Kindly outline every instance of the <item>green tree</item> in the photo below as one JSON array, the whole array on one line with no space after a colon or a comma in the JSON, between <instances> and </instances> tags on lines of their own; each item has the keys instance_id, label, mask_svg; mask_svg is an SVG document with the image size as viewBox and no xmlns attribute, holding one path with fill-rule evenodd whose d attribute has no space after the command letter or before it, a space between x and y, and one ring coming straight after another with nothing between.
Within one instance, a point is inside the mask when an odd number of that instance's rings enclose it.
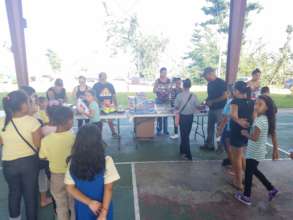
<instances>
[{"instance_id":1,"label":"green tree","mask_svg":"<svg viewBox=\"0 0 293 220\"><path fill-rule=\"evenodd\" d=\"M141 31L139 25L138 20L136 16L131 16L131 17L120 19L112 18L108 20L105 24L107 32L107 39L108 45L112 50L114 55L120 52L131 55L136 71L136 75L148 77L153 77L155 72L158 67L159 62L161 55L165 50L166 46L168 42L168 39L158 36L150 34L146 34Z\"/></svg>"},{"instance_id":2,"label":"green tree","mask_svg":"<svg viewBox=\"0 0 293 220\"><path fill-rule=\"evenodd\" d=\"M55 51L54 51L51 49L47 49L46 53L45 55L47 56L49 64L50 64L51 70L55 73L60 72L61 70L62 64L61 66L62 61Z\"/></svg>"},{"instance_id":3,"label":"green tree","mask_svg":"<svg viewBox=\"0 0 293 220\"><path fill-rule=\"evenodd\" d=\"M250 46L252 47L246 47L242 49L239 69L241 74L246 75L250 75L253 68L258 67L262 70L262 85L275 85L279 86L283 84L286 79L293 77L293 53L290 46L292 38L293 31L293 27L290 25L288 25L286 31L287 36L285 41L282 47L276 52L268 52L265 47L261 39L255 43L256 47Z\"/></svg>"},{"instance_id":4,"label":"green tree","mask_svg":"<svg viewBox=\"0 0 293 220\"><path fill-rule=\"evenodd\" d=\"M218 71L219 73L223 71L225 67L226 56L227 52L226 48L223 47L228 38L229 16L230 4L230 0L206 0L206 5L202 9L207 18L203 22L196 24L191 41L192 41L193 47L187 54L188 55L184 57L191 60L190 68L191 74L194 78L198 78L198 71L201 71L203 67L209 66L218 67ZM250 23L248 14L253 12L258 13L263 9L258 3L248 3L246 10L246 16L245 20L244 33L251 23ZM243 44L246 42L243 40Z\"/></svg>"}]
</instances>

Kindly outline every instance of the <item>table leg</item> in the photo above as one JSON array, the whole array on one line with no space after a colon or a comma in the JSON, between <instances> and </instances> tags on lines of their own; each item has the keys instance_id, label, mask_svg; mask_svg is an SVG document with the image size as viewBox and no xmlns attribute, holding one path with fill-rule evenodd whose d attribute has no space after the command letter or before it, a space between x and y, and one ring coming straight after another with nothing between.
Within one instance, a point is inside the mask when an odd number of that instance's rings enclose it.
<instances>
[{"instance_id":1,"label":"table leg","mask_svg":"<svg viewBox=\"0 0 293 220\"><path fill-rule=\"evenodd\" d=\"M204 118L206 117L202 116L201 119L201 124L202 132L204 140L205 142L206 136L205 138L204 124Z\"/></svg>"}]
</instances>

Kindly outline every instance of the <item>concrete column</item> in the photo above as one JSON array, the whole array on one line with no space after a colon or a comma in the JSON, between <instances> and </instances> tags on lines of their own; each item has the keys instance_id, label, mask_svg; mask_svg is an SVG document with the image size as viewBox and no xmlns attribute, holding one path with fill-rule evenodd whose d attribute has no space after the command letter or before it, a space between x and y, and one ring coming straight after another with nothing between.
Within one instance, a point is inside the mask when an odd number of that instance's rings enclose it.
<instances>
[{"instance_id":1,"label":"concrete column","mask_svg":"<svg viewBox=\"0 0 293 220\"><path fill-rule=\"evenodd\" d=\"M228 84L229 85L233 84L236 80L238 69L240 55L242 36L243 29L245 16L246 4L246 0L231 0L230 5L230 16L229 29L228 50L227 60L226 75L226 80Z\"/></svg>"},{"instance_id":2,"label":"concrete column","mask_svg":"<svg viewBox=\"0 0 293 220\"><path fill-rule=\"evenodd\" d=\"M27 67L26 52L25 42L24 29L26 26L26 22L24 18L23 19L22 8L22 0L6 0L6 7L11 38L12 46L12 50L14 57L15 67L18 85L20 86L29 84Z\"/></svg>"}]
</instances>

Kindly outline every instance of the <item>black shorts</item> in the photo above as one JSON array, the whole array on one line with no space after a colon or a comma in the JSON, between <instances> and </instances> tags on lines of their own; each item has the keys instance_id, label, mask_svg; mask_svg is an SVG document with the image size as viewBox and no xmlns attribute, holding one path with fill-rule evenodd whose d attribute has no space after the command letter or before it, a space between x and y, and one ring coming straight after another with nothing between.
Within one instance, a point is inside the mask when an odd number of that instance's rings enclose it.
<instances>
[{"instance_id":1,"label":"black shorts","mask_svg":"<svg viewBox=\"0 0 293 220\"><path fill-rule=\"evenodd\" d=\"M248 143L248 138L247 138L241 134L241 131L237 129L233 130L235 131L231 130L230 137L230 143L233 147L237 148L246 147Z\"/></svg>"}]
</instances>

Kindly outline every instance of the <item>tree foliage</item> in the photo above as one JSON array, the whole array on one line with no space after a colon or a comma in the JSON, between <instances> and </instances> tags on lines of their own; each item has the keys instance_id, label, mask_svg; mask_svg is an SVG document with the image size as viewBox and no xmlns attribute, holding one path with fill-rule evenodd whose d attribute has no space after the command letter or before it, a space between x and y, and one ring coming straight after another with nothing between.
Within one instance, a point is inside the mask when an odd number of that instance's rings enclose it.
<instances>
[{"instance_id":1,"label":"tree foliage","mask_svg":"<svg viewBox=\"0 0 293 220\"><path fill-rule=\"evenodd\" d=\"M159 63L161 54L165 51L166 46L168 42L168 39L158 36L150 34L143 33L140 29L137 17L135 16L132 16L121 19L112 18L105 23L107 30L107 39L108 45L112 50L114 56L120 52L130 54L136 71L136 75L147 77L153 77L155 73Z\"/></svg>"},{"instance_id":2,"label":"tree foliage","mask_svg":"<svg viewBox=\"0 0 293 220\"><path fill-rule=\"evenodd\" d=\"M229 17L230 4L230 0L206 0L206 5L201 9L206 16L206 18L203 22L195 24L195 26L191 41L193 46L190 50L185 57L185 59L189 59L191 62L189 69L194 79L198 79L199 75L198 74L204 67L211 66L216 67L218 64L222 72L225 67L226 56L227 52L227 48L223 48L223 42L227 42L228 37ZM257 3L252 2L247 5L244 32L244 36L246 30L251 24L248 18L248 14L253 12L258 13L262 10L262 6ZM243 45L245 42L243 39Z\"/></svg>"},{"instance_id":3,"label":"tree foliage","mask_svg":"<svg viewBox=\"0 0 293 220\"><path fill-rule=\"evenodd\" d=\"M288 25L286 31L287 36L285 41L282 47L278 51L274 53L270 53L265 50L265 44L261 43L261 40L254 45L259 45L256 47L252 47L252 49L248 49L244 48L241 55L240 64L240 73L246 75L250 75L252 68L259 67L262 71L263 75L262 80L263 85L277 85L279 86L283 84L286 79L293 77L293 53L290 47L293 31L293 27L290 25Z\"/></svg>"},{"instance_id":4,"label":"tree foliage","mask_svg":"<svg viewBox=\"0 0 293 220\"><path fill-rule=\"evenodd\" d=\"M45 55L47 56L49 64L50 64L51 70L55 73L60 72L61 70L62 64L61 66L62 61L56 52L51 49L47 49L46 53Z\"/></svg>"}]
</instances>

